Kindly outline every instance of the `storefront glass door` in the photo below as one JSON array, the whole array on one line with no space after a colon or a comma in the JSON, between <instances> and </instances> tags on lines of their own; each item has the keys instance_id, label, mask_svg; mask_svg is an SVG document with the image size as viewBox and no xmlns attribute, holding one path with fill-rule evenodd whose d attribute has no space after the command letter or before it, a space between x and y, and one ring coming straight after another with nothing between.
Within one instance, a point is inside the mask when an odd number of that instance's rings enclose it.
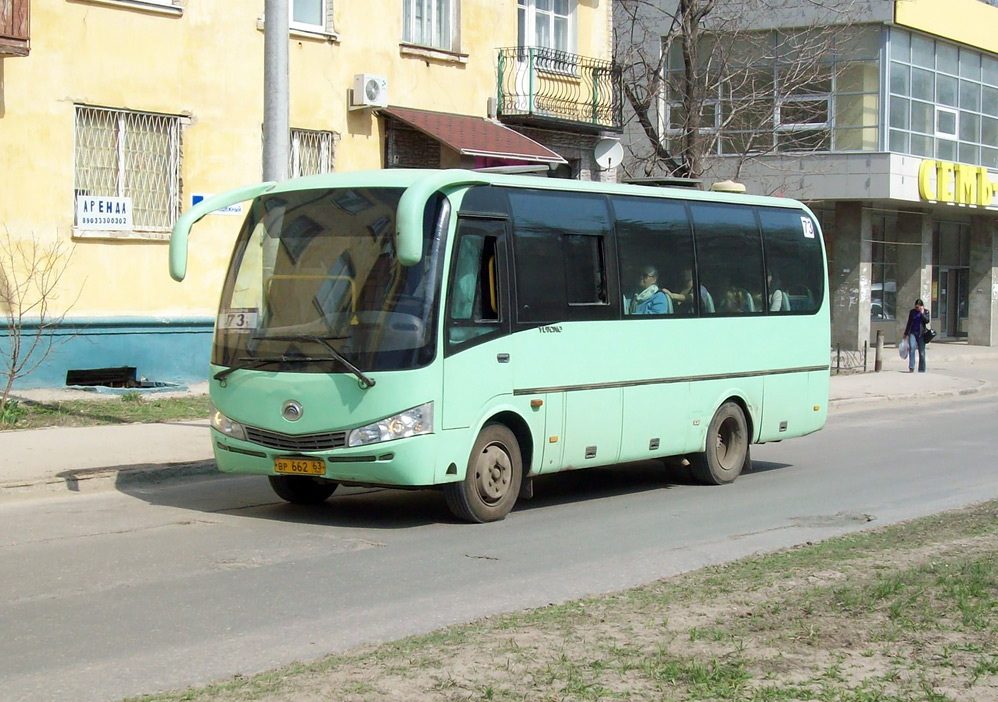
<instances>
[{"instance_id":1,"label":"storefront glass door","mask_svg":"<svg viewBox=\"0 0 998 702\"><path fill-rule=\"evenodd\" d=\"M942 338L966 338L968 329L969 291L969 224L944 222L936 224L933 245L933 270L931 311L934 327Z\"/></svg>"}]
</instances>

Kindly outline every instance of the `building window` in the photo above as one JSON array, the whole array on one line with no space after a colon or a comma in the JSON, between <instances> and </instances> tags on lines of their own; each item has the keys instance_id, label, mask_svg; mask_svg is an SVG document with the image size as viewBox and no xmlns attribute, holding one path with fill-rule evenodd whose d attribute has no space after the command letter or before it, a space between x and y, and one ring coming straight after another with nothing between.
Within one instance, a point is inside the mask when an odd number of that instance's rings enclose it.
<instances>
[{"instance_id":1,"label":"building window","mask_svg":"<svg viewBox=\"0 0 998 702\"><path fill-rule=\"evenodd\" d=\"M890 28L888 109L890 128L887 148L894 152L998 168L998 58L976 51L895 28Z\"/></svg>"},{"instance_id":2,"label":"building window","mask_svg":"<svg viewBox=\"0 0 998 702\"><path fill-rule=\"evenodd\" d=\"M576 44L575 31L575 0L518 0L518 46L545 48L574 54Z\"/></svg>"},{"instance_id":3,"label":"building window","mask_svg":"<svg viewBox=\"0 0 998 702\"><path fill-rule=\"evenodd\" d=\"M178 216L180 205L181 120L179 116L75 105L75 144L74 187L76 196L96 196L130 198L133 229L147 231L170 231Z\"/></svg>"},{"instance_id":4,"label":"building window","mask_svg":"<svg viewBox=\"0 0 998 702\"><path fill-rule=\"evenodd\" d=\"M337 136L334 132L297 129L291 128L290 133L291 139L289 165L289 177L299 177L331 172L333 168L333 159L335 143Z\"/></svg>"},{"instance_id":5,"label":"building window","mask_svg":"<svg viewBox=\"0 0 998 702\"><path fill-rule=\"evenodd\" d=\"M409 43L450 51L455 50L458 31L456 19L458 0L403 0L403 41Z\"/></svg>"},{"instance_id":6,"label":"building window","mask_svg":"<svg viewBox=\"0 0 998 702\"><path fill-rule=\"evenodd\" d=\"M895 320L896 316L896 295L897 289L896 276L898 252L897 245L897 221L895 216L873 215L872 220L871 305L871 321Z\"/></svg>"},{"instance_id":7,"label":"building window","mask_svg":"<svg viewBox=\"0 0 998 702\"><path fill-rule=\"evenodd\" d=\"M801 56L799 46L808 46L808 41L789 32L758 32L729 41L730 50L725 54L723 37L706 36L703 49L723 67L719 73L704 72L696 81L705 94L698 120L688 120L684 111L687 91L681 41L673 41L666 49L669 55L666 70L666 118L668 146L681 150L685 127L693 125L710 144L712 155L781 152L874 151L879 148L879 31L868 28L854 30L850 35L822 47L821 56Z\"/></svg>"},{"instance_id":8,"label":"building window","mask_svg":"<svg viewBox=\"0 0 998 702\"><path fill-rule=\"evenodd\" d=\"M325 19L326 15L325 0L290 0L290 26L294 28L317 30L321 31L325 29Z\"/></svg>"},{"instance_id":9,"label":"building window","mask_svg":"<svg viewBox=\"0 0 998 702\"><path fill-rule=\"evenodd\" d=\"M780 100L777 106L778 113L777 122L777 148L781 151L830 151L831 134L830 105L831 99L830 94L825 95L792 95Z\"/></svg>"}]
</instances>

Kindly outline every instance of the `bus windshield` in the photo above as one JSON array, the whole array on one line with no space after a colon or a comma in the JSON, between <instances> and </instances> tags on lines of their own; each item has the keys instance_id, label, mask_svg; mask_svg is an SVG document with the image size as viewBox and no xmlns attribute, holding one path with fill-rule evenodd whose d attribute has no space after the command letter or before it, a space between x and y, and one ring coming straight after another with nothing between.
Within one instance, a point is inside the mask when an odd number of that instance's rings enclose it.
<instances>
[{"instance_id":1,"label":"bus windshield","mask_svg":"<svg viewBox=\"0 0 998 702\"><path fill-rule=\"evenodd\" d=\"M362 377L364 371L409 369L429 364L434 354L438 238L434 238L434 227L424 227L423 260L411 267L401 266L395 253L394 237L396 209L403 190L397 187L304 190L264 195L255 200L238 237L222 295L211 362L224 367L299 372L351 372Z\"/></svg>"}]
</instances>

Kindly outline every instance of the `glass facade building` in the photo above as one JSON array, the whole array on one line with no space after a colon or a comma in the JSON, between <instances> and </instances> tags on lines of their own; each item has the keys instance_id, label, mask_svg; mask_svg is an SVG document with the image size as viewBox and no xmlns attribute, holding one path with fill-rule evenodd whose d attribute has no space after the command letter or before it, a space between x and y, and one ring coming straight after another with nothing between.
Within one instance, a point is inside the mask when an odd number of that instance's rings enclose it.
<instances>
[{"instance_id":1,"label":"glass facade building","mask_svg":"<svg viewBox=\"0 0 998 702\"><path fill-rule=\"evenodd\" d=\"M837 320L850 328L843 335L860 347L882 330L889 342L897 338L916 297L925 299L941 339L971 339L971 297L980 285L974 282L972 233L975 218L986 232L995 230L998 197L979 205L979 188L998 188L998 159L998 54L887 22L840 28L840 45L809 69L813 76L792 84L783 76L800 67L781 57L781 47L793 45L793 33L777 29L759 32L741 45L754 47L755 57L744 62L738 80L711 79L697 127L710 143L711 172L722 174L726 165L739 161L740 177L754 192L781 193L807 201L817 213L825 231L832 285L840 284L841 304L832 311L834 339ZM684 85L681 46L667 45L662 118L667 144L676 151L688 126L682 96ZM740 95L730 89L732 81L751 88ZM987 345L998 345L998 332L985 333ZM978 240L978 249L985 258L993 248ZM744 109L749 95L756 103L752 109Z\"/></svg>"},{"instance_id":2,"label":"glass facade building","mask_svg":"<svg viewBox=\"0 0 998 702\"><path fill-rule=\"evenodd\" d=\"M887 46L889 107L888 111L889 135L887 151L983 166L998 169L998 57L970 48L891 26Z\"/></svg>"}]
</instances>

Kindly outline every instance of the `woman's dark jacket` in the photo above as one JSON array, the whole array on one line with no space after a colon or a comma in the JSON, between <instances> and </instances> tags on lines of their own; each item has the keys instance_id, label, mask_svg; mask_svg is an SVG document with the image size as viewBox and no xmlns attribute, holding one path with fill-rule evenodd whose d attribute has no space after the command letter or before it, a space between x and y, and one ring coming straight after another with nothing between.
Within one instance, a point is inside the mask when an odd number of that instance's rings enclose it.
<instances>
[{"instance_id":1,"label":"woman's dark jacket","mask_svg":"<svg viewBox=\"0 0 998 702\"><path fill-rule=\"evenodd\" d=\"M919 312L917 309L913 308L909 312L908 319L904 333L905 338L913 332L918 338L923 335L925 329L925 325L929 322L928 311Z\"/></svg>"}]
</instances>

